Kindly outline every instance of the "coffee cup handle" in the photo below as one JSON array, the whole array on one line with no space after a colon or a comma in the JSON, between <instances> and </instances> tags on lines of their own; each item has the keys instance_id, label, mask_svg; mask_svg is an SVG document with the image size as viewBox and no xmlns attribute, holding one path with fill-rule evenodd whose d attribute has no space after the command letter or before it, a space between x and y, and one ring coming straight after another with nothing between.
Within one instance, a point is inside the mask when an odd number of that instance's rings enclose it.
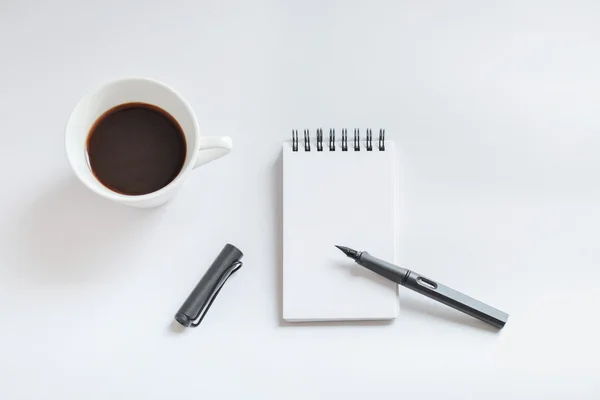
<instances>
[{"instance_id":1,"label":"coffee cup handle","mask_svg":"<svg viewBox=\"0 0 600 400\"><path fill-rule=\"evenodd\" d=\"M194 166L196 168L202 165L219 158L229 153L233 146L232 139L226 136L222 137L210 136L202 136L200 140L200 152Z\"/></svg>"}]
</instances>

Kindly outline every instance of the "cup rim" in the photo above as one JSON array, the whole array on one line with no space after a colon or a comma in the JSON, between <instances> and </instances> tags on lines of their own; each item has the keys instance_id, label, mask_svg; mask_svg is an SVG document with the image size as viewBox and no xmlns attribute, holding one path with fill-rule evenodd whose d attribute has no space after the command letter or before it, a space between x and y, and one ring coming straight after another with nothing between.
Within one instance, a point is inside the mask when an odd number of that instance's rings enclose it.
<instances>
[{"instance_id":1,"label":"cup rim","mask_svg":"<svg viewBox=\"0 0 600 400\"><path fill-rule=\"evenodd\" d=\"M123 203L135 203L149 200L157 198L181 184L184 178L194 167L197 158L199 154L200 143L199 125L195 114L192 108L182 95L169 85L156 79L139 76L131 76L127 77L117 78L104 83L91 90L81 97L71 112L66 124L64 145L67 158L72 169L77 177L84 185L95 193L107 199ZM142 81L157 85L170 92L180 101L192 118L195 141L195 145L189 162L184 166L176 177L165 186L158 190L153 192L141 195L129 195L116 192L105 186L94 175L97 184L107 190L100 190L94 185L89 184L80 171L75 165L67 148L69 127L73 120L76 111L78 107L84 100L109 86L127 81Z\"/></svg>"}]
</instances>

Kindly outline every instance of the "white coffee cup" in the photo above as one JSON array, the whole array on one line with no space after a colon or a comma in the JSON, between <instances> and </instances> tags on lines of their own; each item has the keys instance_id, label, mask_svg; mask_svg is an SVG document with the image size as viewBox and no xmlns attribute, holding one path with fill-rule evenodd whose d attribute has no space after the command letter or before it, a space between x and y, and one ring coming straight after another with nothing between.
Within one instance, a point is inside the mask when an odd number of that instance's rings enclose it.
<instances>
[{"instance_id":1,"label":"white coffee cup","mask_svg":"<svg viewBox=\"0 0 600 400\"><path fill-rule=\"evenodd\" d=\"M147 78L124 78L107 83L80 100L73 111L67 123L65 144L68 159L76 175L89 189L103 197L130 206L146 208L159 206L172 198L193 169L228 154L232 147L232 140L228 137L202 136L192 109L182 96L166 84ZM133 196L115 192L100 183L92 172L88 162L86 144L90 130L98 118L111 108L125 103L144 103L156 106L169 113L179 124L183 131L187 146L187 152L185 162L178 176L166 186L152 193Z\"/></svg>"}]
</instances>

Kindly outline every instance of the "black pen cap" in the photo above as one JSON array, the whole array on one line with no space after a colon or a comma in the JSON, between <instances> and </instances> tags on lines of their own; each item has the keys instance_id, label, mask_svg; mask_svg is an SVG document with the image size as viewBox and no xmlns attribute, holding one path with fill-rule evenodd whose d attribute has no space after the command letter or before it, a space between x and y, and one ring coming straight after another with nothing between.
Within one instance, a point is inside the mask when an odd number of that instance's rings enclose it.
<instances>
[{"instance_id":1,"label":"black pen cap","mask_svg":"<svg viewBox=\"0 0 600 400\"><path fill-rule=\"evenodd\" d=\"M240 260L244 254L237 248L230 244L226 244L217 257L175 315L175 320L182 325L186 327L196 327L200 323L227 279L243 265Z\"/></svg>"}]
</instances>

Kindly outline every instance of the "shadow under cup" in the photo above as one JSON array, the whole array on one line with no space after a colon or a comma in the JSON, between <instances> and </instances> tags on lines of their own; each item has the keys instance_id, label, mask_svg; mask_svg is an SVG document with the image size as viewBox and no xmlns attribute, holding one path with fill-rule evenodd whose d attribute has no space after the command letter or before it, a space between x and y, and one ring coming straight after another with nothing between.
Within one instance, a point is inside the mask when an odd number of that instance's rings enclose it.
<instances>
[{"instance_id":1,"label":"shadow under cup","mask_svg":"<svg viewBox=\"0 0 600 400\"><path fill-rule=\"evenodd\" d=\"M180 95L167 85L156 81L144 78L131 78L114 81L109 83L82 98L73 111L67 125L65 143L67 156L76 175L89 189L106 198L130 205L141 207L151 207L159 205L169 200L175 193L185 174L194 168L194 160L199 148L197 122L191 107ZM138 195L131 195L119 193L108 188L97 179L90 167L87 150L88 138L95 123L108 111L120 105L130 103L140 103L157 107L167 113L178 123L184 138L186 147L183 165L177 176L169 183L160 189L150 193Z\"/></svg>"}]
</instances>

